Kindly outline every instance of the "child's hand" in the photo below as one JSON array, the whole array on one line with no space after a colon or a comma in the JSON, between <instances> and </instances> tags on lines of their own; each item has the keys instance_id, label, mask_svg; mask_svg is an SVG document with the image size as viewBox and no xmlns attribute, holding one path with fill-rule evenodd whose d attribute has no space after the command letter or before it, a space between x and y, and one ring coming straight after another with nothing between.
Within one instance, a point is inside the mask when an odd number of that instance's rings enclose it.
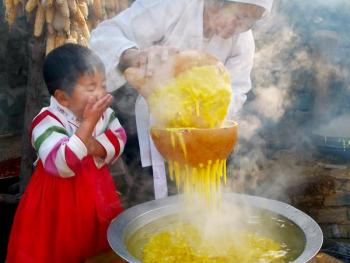
<instances>
[{"instance_id":1,"label":"child's hand","mask_svg":"<svg viewBox=\"0 0 350 263\"><path fill-rule=\"evenodd\" d=\"M105 95L99 99L95 97L90 97L85 107L81 123L78 129L75 134L79 137L86 146L88 145L92 135L92 133L96 125L96 124L101 117L103 113L111 103L113 99L113 97L109 94Z\"/></svg>"},{"instance_id":2,"label":"child's hand","mask_svg":"<svg viewBox=\"0 0 350 263\"><path fill-rule=\"evenodd\" d=\"M103 113L108 107L112 102L113 98L111 94L107 94L99 99L95 97L90 97L85 107L83 115L83 122L87 122L92 123L95 125L97 122L101 117Z\"/></svg>"},{"instance_id":3,"label":"child's hand","mask_svg":"<svg viewBox=\"0 0 350 263\"><path fill-rule=\"evenodd\" d=\"M94 138L90 138L87 145L88 154L96 157L105 158L107 153L103 146L95 139Z\"/></svg>"}]
</instances>

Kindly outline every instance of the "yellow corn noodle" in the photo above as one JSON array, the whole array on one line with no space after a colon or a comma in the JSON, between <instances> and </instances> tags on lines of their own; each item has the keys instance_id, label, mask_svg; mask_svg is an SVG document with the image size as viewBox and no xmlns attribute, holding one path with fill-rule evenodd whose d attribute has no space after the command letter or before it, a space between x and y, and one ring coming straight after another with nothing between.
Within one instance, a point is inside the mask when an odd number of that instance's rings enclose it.
<instances>
[{"instance_id":1,"label":"yellow corn noodle","mask_svg":"<svg viewBox=\"0 0 350 263\"><path fill-rule=\"evenodd\" d=\"M236 262L253 263L261 262L280 263L285 262L286 252L281 245L269 238L263 237L249 232L245 233L237 231L237 235L215 238L214 240L206 239L203 232L193 226L189 223L181 223L166 231L162 231L152 236L149 241L143 248L142 262L147 263L214 263L232 263ZM237 241L239 236L239 243Z\"/></svg>"},{"instance_id":2,"label":"yellow corn noodle","mask_svg":"<svg viewBox=\"0 0 350 263\"><path fill-rule=\"evenodd\" d=\"M207 66L195 67L179 75L164 86L157 89L151 94L148 100L150 109L159 125L170 128L182 128L186 127L201 128L208 128L221 127L227 113L228 106L231 99L231 85L229 75L227 71L223 71L214 66Z\"/></svg>"}]
</instances>

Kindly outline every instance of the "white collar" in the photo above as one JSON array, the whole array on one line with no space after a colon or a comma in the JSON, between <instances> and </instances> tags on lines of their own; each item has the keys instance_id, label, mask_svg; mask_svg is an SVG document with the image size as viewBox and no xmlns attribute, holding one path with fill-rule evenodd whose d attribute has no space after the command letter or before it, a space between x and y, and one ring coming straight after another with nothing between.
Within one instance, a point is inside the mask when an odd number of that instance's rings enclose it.
<instances>
[{"instance_id":1,"label":"white collar","mask_svg":"<svg viewBox=\"0 0 350 263\"><path fill-rule=\"evenodd\" d=\"M78 126L80 122L79 122L77 118L73 113L72 111L65 107L60 104L54 97L55 96L51 96L50 101L50 106L48 106L54 110L54 111L58 111L60 114L64 116L67 121L72 123Z\"/></svg>"}]
</instances>

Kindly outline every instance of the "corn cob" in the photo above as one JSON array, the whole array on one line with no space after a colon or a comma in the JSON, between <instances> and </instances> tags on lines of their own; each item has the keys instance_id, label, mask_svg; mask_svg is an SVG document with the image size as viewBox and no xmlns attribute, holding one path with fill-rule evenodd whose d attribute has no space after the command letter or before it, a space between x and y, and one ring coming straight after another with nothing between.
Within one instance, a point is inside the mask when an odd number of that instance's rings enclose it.
<instances>
[{"instance_id":1,"label":"corn cob","mask_svg":"<svg viewBox=\"0 0 350 263\"><path fill-rule=\"evenodd\" d=\"M71 36L68 36L70 37L66 39L65 42L66 43L70 43L77 44L78 43L77 39L76 39Z\"/></svg>"},{"instance_id":2,"label":"corn cob","mask_svg":"<svg viewBox=\"0 0 350 263\"><path fill-rule=\"evenodd\" d=\"M47 30L48 34L55 34L56 32L52 24L47 24Z\"/></svg>"},{"instance_id":3,"label":"corn cob","mask_svg":"<svg viewBox=\"0 0 350 263\"><path fill-rule=\"evenodd\" d=\"M93 13L97 18L101 18L103 15L101 0L94 0L93 3Z\"/></svg>"},{"instance_id":4,"label":"corn cob","mask_svg":"<svg viewBox=\"0 0 350 263\"><path fill-rule=\"evenodd\" d=\"M115 1L113 0L107 0L105 3L105 9L107 13L109 13L113 12L114 9L115 11Z\"/></svg>"},{"instance_id":5,"label":"corn cob","mask_svg":"<svg viewBox=\"0 0 350 263\"><path fill-rule=\"evenodd\" d=\"M17 11L15 7L10 7L12 8L7 9L5 14L5 18L9 25L10 26L12 26L14 23L16 19Z\"/></svg>"},{"instance_id":6,"label":"corn cob","mask_svg":"<svg viewBox=\"0 0 350 263\"><path fill-rule=\"evenodd\" d=\"M55 0L57 6L58 5L62 5L65 0Z\"/></svg>"},{"instance_id":7,"label":"corn cob","mask_svg":"<svg viewBox=\"0 0 350 263\"><path fill-rule=\"evenodd\" d=\"M101 18L99 19L103 20L107 19L106 4L106 0L101 0L102 16L98 18ZM109 1L111 0L107 0Z\"/></svg>"},{"instance_id":8,"label":"corn cob","mask_svg":"<svg viewBox=\"0 0 350 263\"><path fill-rule=\"evenodd\" d=\"M84 23L85 23L85 19L83 14L80 9L81 8L77 8L76 13L74 13L74 18L76 22L80 25Z\"/></svg>"},{"instance_id":9,"label":"corn cob","mask_svg":"<svg viewBox=\"0 0 350 263\"><path fill-rule=\"evenodd\" d=\"M66 39L66 38L62 32L60 32L56 35L55 40L55 48L56 48L63 45L65 43Z\"/></svg>"},{"instance_id":10,"label":"corn cob","mask_svg":"<svg viewBox=\"0 0 350 263\"><path fill-rule=\"evenodd\" d=\"M31 13L38 4L38 0L28 0L25 6L25 9L27 13Z\"/></svg>"},{"instance_id":11,"label":"corn cob","mask_svg":"<svg viewBox=\"0 0 350 263\"><path fill-rule=\"evenodd\" d=\"M3 0L5 9L5 17L10 27L15 21L18 9L22 4L27 14L35 12L34 30L34 36L38 37L42 35L46 22L46 54L54 48L66 43L78 43L87 47L90 36L90 30L98 25L99 22L107 17L111 17L128 6L128 0ZM93 13L89 15L89 8Z\"/></svg>"},{"instance_id":12,"label":"corn cob","mask_svg":"<svg viewBox=\"0 0 350 263\"><path fill-rule=\"evenodd\" d=\"M57 4L57 7L61 13L63 17L69 17L70 15L68 4L67 0L63 0L63 2L59 4Z\"/></svg>"},{"instance_id":13,"label":"corn cob","mask_svg":"<svg viewBox=\"0 0 350 263\"><path fill-rule=\"evenodd\" d=\"M58 32L63 30L64 28L64 18L60 12L55 12L54 18L52 24L54 29Z\"/></svg>"},{"instance_id":14,"label":"corn cob","mask_svg":"<svg viewBox=\"0 0 350 263\"><path fill-rule=\"evenodd\" d=\"M67 0L69 9L72 14L74 14L76 12L77 6L76 1L74 0Z\"/></svg>"},{"instance_id":15,"label":"corn cob","mask_svg":"<svg viewBox=\"0 0 350 263\"><path fill-rule=\"evenodd\" d=\"M76 40L77 42L78 38L78 35L77 30L76 32L73 28L71 31L70 37Z\"/></svg>"},{"instance_id":16,"label":"corn cob","mask_svg":"<svg viewBox=\"0 0 350 263\"><path fill-rule=\"evenodd\" d=\"M45 19L46 23L51 24L52 24L54 17L55 11L54 7L50 6L47 6L45 10Z\"/></svg>"},{"instance_id":17,"label":"corn cob","mask_svg":"<svg viewBox=\"0 0 350 263\"><path fill-rule=\"evenodd\" d=\"M46 0L45 3L46 7L52 7L53 5L53 0Z\"/></svg>"},{"instance_id":18,"label":"corn cob","mask_svg":"<svg viewBox=\"0 0 350 263\"><path fill-rule=\"evenodd\" d=\"M55 48L55 34L50 34L50 32L47 36L46 43L46 55L53 49Z\"/></svg>"},{"instance_id":19,"label":"corn cob","mask_svg":"<svg viewBox=\"0 0 350 263\"><path fill-rule=\"evenodd\" d=\"M82 34L83 35L85 39L89 39L90 37L90 32L87 24L85 20L84 23L81 24L80 27Z\"/></svg>"},{"instance_id":20,"label":"corn cob","mask_svg":"<svg viewBox=\"0 0 350 263\"><path fill-rule=\"evenodd\" d=\"M83 2L81 3L80 4L79 2L78 7L83 15L84 18L87 19L88 19L88 12L89 14L88 10L88 6L87 3Z\"/></svg>"},{"instance_id":21,"label":"corn cob","mask_svg":"<svg viewBox=\"0 0 350 263\"><path fill-rule=\"evenodd\" d=\"M64 17L64 30L67 34L69 37L70 33L70 23L71 25L70 20L68 17Z\"/></svg>"},{"instance_id":22,"label":"corn cob","mask_svg":"<svg viewBox=\"0 0 350 263\"><path fill-rule=\"evenodd\" d=\"M87 46L86 47L88 46L88 41L83 37L85 36L79 35L78 41L78 45L79 44L83 46Z\"/></svg>"},{"instance_id":23,"label":"corn cob","mask_svg":"<svg viewBox=\"0 0 350 263\"><path fill-rule=\"evenodd\" d=\"M42 33L45 21L45 9L43 5L39 4L38 7L36 14L34 26L34 36L39 37Z\"/></svg>"}]
</instances>

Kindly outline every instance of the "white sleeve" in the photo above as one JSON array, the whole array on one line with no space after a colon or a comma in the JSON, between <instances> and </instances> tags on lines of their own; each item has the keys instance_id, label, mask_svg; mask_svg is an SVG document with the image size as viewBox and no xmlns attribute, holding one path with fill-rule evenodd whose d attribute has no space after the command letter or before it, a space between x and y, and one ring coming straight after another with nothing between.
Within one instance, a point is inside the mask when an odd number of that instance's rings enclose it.
<instances>
[{"instance_id":1,"label":"white sleeve","mask_svg":"<svg viewBox=\"0 0 350 263\"><path fill-rule=\"evenodd\" d=\"M253 36L251 30L240 35L234 48L235 55L232 56L227 59L225 65L229 71L231 76L232 85L233 97L230 104L229 110L227 115L229 119L233 117L242 107L247 98L246 93L250 92L251 86L251 80L250 75L253 65L254 56L255 50L255 45Z\"/></svg>"},{"instance_id":2,"label":"white sleeve","mask_svg":"<svg viewBox=\"0 0 350 263\"><path fill-rule=\"evenodd\" d=\"M185 0L178 1L168 0L136 0L130 7L113 18L104 21L91 33L90 44L91 49L95 51L102 60L106 67L107 87L109 91L115 90L125 83L123 76L117 68L121 54L127 49L134 47L142 49L156 44L164 38L165 33L178 18L181 14L180 10L183 8Z\"/></svg>"}]
</instances>

